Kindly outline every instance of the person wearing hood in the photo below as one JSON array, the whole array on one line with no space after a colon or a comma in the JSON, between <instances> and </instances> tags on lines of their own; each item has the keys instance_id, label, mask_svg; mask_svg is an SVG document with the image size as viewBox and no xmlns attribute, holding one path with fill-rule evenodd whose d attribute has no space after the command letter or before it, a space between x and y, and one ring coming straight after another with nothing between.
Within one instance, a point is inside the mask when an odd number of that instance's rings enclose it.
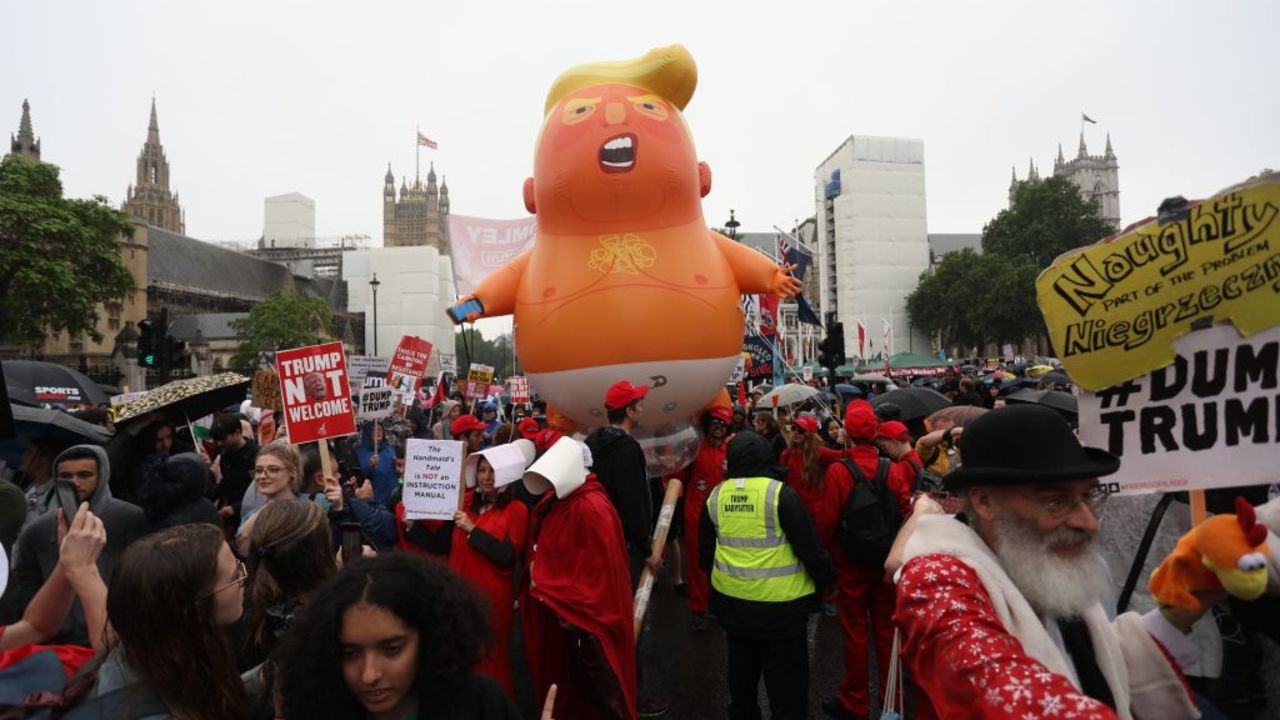
<instances>
[{"instance_id":1,"label":"person wearing hood","mask_svg":"<svg viewBox=\"0 0 1280 720\"><path fill-rule=\"evenodd\" d=\"M603 487L587 474L584 447L569 437L561 437L523 474L523 482L533 494L544 497L532 513L525 578L520 603L535 697L545 697L552 684L558 685L556 718L636 720L637 716L636 661L632 597L622 525Z\"/></svg>"},{"instance_id":2,"label":"person wearing hood","mask_svg":"<svg viewBox=\"0 0 1280 720\"><path fill-rule=\"evenodd\" d=\"M434 439L441 440L445 440L452 439L450 428L453 422L457 420L462 413L462 408L459 402L455 400L446 400L440 405L439 414L440 420L433 424L431 430L431 435Z\"/></svg>"},{"instance_id":3,"label":"person wearing hood","mask_svg":"<svg viewBox=\"0 0 1280 720\"><path fill-rule=\"evenodd\" d=\"M365 424L362 429L361 443L357 450L357 455L362 476L372 481L375 502L385 505L390 496L399 484L395 466L395 451L387 441L381 422L372 421Z\"/></svg>"},{"instance_id":4,"label":"person wearing hood","mask_svg":"<svg viewBox=\"0 0 1280 720\"><path fill-rule=\"evenodd\" d=\"M683 499L681 536L683 540L684 555L688 558L687 578L692 630L701 631L707 629L707 614L710 592L709 578L696 563L699 555L699 524L709 495L725 477L727 437L733 418L731 410L724 406L715 406L705 413L702 419L704 434L695 457L690 466L674 475L685 483Z\"/></svg>"},{"instance_id":5,"label":"person wearing hood","mask_svg":"<svg viewBox=\"0 0 1280 720\"><path fill-rule=\"evenodd\" d=\"M497 429L502 423L498 413L498 406L496 402L492 400L485 400L479 404L479 418L486 426L485 434L487 439L492 439Z\"/></svg>"},{"instance_id":6,"label":"person wearing hood","mask_svg":"<svg viewBox=\"0 0 1280 720\"><path fill-rule=\"evenodd\" d=\"M145 518L142 510L135 505L113 498L109 487L110 467L105 449L92 445L75 445L58 455L53 464L55 481L73 482L82 501L88 502L89 508L103 523L107 536L107 543L97 561L101 577L109 578L116 562L128 545L145 533ZM22 531L16 544L11 581L15 587L15 601L20 606L25 606L54 571L59 559L57 513L50 512L42 515ZM90 644L83 610L77 601L53 640L55 644Z\"/></svg>"},{"instance_id":7,"label":"person wearing hood","mask_svg":"<svg viewBox=\"0 0 1280 720\"><path fill-rule=\"evenodd\" d=\"M488 599L494 640L477 667L477 672L493 677L515 698L510 649L514 624L515 570L522 563L526 544L529 512L527 506L513 496L511 490L534 459L536 451L531 441L522 440L470 454L462 467L465 486L463 505L454 515L454 527L448 564L455 573L468 581Z\"/></svg>"},{"instance_id":8,"label":"person wearing hood","mask_svg":"<svg viewBox=\"0 0 1280 720\"><path fill-rule=\"evenodd\" d=\"M189 523L202 522L210 523L222 527L221 518L215 506L204 494L210 482L209 465L196 452L179 453L164 460L160 467L146 474L138 491L138 498L144 513L148 532Z\"/></svg>"},{"instance_id":9,"label":"person wearing hood","mask_svg":"<svg viewBox=\"0 0 1280 720\"><path fill-rule=\"evenodd\" d=\"M823 700L823 710L828 716L836 718L865 718L870 711L869 676L869 629L874 631L880 688L884 688L887 679L895 606L895 588L886 580L882 559L851 558L839 551L833 558L837 574L837 607L844 641L845 671L839 695ZM855 479L843 461L832 463L825 471L823 484L838 517L845 507L855 482L877 478L881 458L876 443L880 421L868 401L856 399L850 402L844 417L844 426L850 446L844 460L854 464L862 477ZM885 481L897 502L900 517L905 518L910 514L910 502L915 472L907 463L890 463Z\"/></svg>"},{"instance_id":10,"label":"person wearing hood","mask_svg":"<svg viewBox=\"0 0 1280 720\"><path fill-rule=\"evenodd\" d=\"M725 629L730 718L759 718L758 685L763 675L772 717L781 720L808 718L809 661L806 634L808 615L819 610L821 593L836 579L831 561L818 538L817 531L798 493L781 481L786 471L778 464L771 443L754 431L745 431L734 436L727 447L725 480L713 489L699 522L699 564L712 578L710 608Z\"/></svg>"}]
</instances>

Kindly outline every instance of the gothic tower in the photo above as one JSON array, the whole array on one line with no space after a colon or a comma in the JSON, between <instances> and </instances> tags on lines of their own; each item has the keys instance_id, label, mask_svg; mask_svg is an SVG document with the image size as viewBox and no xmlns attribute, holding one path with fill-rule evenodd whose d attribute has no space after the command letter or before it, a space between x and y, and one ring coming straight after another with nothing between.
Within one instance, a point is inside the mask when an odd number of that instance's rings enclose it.
<instances>
[{"instance_id":1,"label":"gothic tower","mask_svg":"<svg viewBox=\"0 0 1280 720\"><path fill-rule=\"evenodd\" d=\"M394 183L394 176L389 162L388 167L384 180L383 199L384 236L383 244L388 247L396 245L395 230L395 221L396 189Z\"/></svg>"},{"instance_id":2,"label":"gothic tower","mask_svg":"<svg viewBox=\"0 0 1280 720\"><path fill-rule=\"evenodd\" d=\"M185 233L185 218L180 206L178 194L170 192L169 181L169 165L160 142L155 102L153 97L147 139L137 161L136 182L128 188L126 198L121 209L138 222L180 234Z\"/></svg>"},{"instance_id":3,"label":"gothic tower","mask_svg":"<svg viewBox=\"0 0 1280 720\"><path fill-rule=\"evenodd\" d=\"M1053 176L1066 178L1076 185L1082 197L1095 199L1098 204L1099 214L1116 229L1120 228L1118 164L1108 133L1104 153L1099 156L1089 155L1084 136L1082 131L1076 158L1067 162L1060 143L1054 165ZM1009 201L1012 205L1019 184L1015 167L1009 190ZM1033 160L1028 172L1028 181L1041 179Z\"/></svg>"},{"instance_id":4,"label":"gothic tower","mask_svg":"<svg viewBox=\"0 0 1280 720\"><path fill-rule=\"evenodd\" d=\"M384 215L383 247L410 246L434 246L443 256L449 253L446 237L449 208L449 198L447 184L437 185L437 176L431 163L425 186L417 176L411 186L402 179L398 200L390 167L384 179L383 199Z\"/></svg>"},{"instance_id":5,"label":"gothic tower","mask_svg":"<svg viewBox=\"0 0 1280 720\"><path fill-rule=\"evenodd\" d=\"M40 140L34 137L28 101L24 99L18 134L15 136L11 134L11 153L32 161L39 162L41 149Z\"/></svg>"}]
</instances>

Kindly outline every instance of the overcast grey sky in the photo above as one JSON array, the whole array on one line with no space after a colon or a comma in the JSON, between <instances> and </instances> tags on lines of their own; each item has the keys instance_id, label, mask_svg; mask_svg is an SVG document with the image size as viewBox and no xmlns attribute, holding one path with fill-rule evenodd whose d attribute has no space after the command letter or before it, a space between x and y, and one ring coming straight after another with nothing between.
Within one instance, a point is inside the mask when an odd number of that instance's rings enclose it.
<instances>
[{"instance_id":1,"label":"overcast grey sky","mask_svg":"<svg viewBox=\"0 0 1280 720\"><path fill-rule=\"evenodd\" d=\"M1059 142L1074 156L1083 110L1099 122L1085 129L1090 149L1100 153L1109 130L1119 160L1123 222L1147 216L1166 195L1202 196L1268 167L1280 167L1280 106L1274 33L1280 25L1280 2L1064 2L1060 3L668 2L50 2L7 3L0 53L0 129L16 132L22 99L29 97L45 160L61 165L67 193L122 199L145 135L150 98L157 97L161 134L192 237L214 240L253 240L261 234L264 196L298 190L316 200L318 235L381 234L381 183L389 160L397 176L413 174L415 124L441 145L437 153L422 152L448 178L454 213L504 218L522 215L521 182L529 174L544 92L558 72L580 61L629 58L661 44L684 43L699 63L699 87L687 111L700 157L711 164L715 184L703 207L709 223L720 226L734 207L745 230L763 230L813 214L813 169L851 133L924 139L930 232L975 232L1005 205L1011 165L1024 177L1030 156L1048 173Z\"/></svg>"}]
</instances>

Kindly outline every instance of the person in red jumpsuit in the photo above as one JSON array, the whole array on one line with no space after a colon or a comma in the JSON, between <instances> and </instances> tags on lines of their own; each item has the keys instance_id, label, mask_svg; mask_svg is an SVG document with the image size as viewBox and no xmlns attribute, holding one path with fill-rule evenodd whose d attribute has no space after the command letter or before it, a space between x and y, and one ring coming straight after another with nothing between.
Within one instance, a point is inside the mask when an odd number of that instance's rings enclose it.
<instances>
[{"instance_id":1,"label":"person in red jumpsuit","mask_svg":"<svg viewBox=\"0 0 1280 720\"><path fill-rule=\"evenodd\" d=\"M703 631L707 629L706 614L710 597L710 579L696 561L699 556L699 522L711 492L724 478L728 429L733 420L732 409L718 405L704 414L705 434L693 463L677 476L684 482L683 513L683 529L684 557L688 559L686 567L692 630Z\"/></svg>"},{"instance_id":2,"label":"person in red jumpsuit","mask_svg":"<svg viewBox=\"0 0 1280 720\"><path fill-rule=\"evenodd\" d=\"M880 424L877 433L876 444L883 456L890 458L894 463L906 465L911 479L911 487L915 490L919 474L923 468L923 463L915 451L913 441L907 426L900 422L891 420Z\"/></svg>"},{"instance_id":3,"label":"person in red jumpsuit","mask_svg":"<svg viewBox=\"0 0 1280 720\"><path fill-rule=\"evenodd\" d=\"M452 548L449 558L449 567L484 594L489 602L494 642L476 672L494 677L513 698L515 694L509 651L514 620L514 571L523 558L526 541L529 512L525 504L515 499L508 490L511 482L519 478L533 455L533 444L522 441L528 445L527 455L517 444L502 445L471 455L463 469L467 487L464 498L464 509L455 512Z\"/></svg>"},{"instance_id":4,"label":"person in red jumpsuit","mask_svg":"<svg viewBox=\"0 0 1280 720\"><path fill-rule=\"evenodd\" d=\"M838 549L833 553L837 574L837 606L842 630L846 666L838 697L827 698L822 704L825 714L835 718L866 718L870 711L868 629L874 630L880 688L885 686L893 633L893 614L895 610L895 588L886 578L883 566L865 566ZM844 424L850 446L846 455L867 478L875 478L880 458L875 442L878 429L878 420L870 404L863 400L853 400L847 408ZM854 479L843 463L837 462L828 467L823 479L838 516L853 488ZM910 500L913 475L906 463L893 463L887 481L898 502L903 519L910 513Z\"/></svg>"},{"instance_id":5,"label":"person in red jumpsuit","mask_svg":"<svg viewBox=\"0 0 1280 720\"><path fill-rule=\"evenodd\" d=\"M528 569L520 603L535 697L545 697L553 684L558 687L554 715L559 720L636 720L636 656L630 571L621 522L602 486L587 474L581 445L567 436L556 441L524 474L524 485L535 495L545 495L533 511L528 548Z\"/></svg>"},{"instance_id":6,"label":"person in red jumpsuit","mask_svg":"<svg viewBox=\"0 0 1280 720\"><path fill-rule=\"evenodd\" d=\"M811 415L800 415L793 423L789 444L781 456L781 462L787 470L786 483L796 491L814 521L819 538L827 552L834 558L841 552L837 546L836 537L839 509L835 495L830 492L831 484L824 482L824 476L828 466L844 457L845 451L826 447L820 434L817 420Z\"/></svg>"}]
</instances>

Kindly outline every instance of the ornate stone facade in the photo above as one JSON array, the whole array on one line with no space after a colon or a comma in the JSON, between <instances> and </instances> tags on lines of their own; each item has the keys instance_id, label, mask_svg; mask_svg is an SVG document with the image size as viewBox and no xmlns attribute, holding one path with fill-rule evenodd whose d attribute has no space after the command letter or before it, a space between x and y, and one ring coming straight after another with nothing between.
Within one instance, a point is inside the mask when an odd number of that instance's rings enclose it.
<instances>
[{"instance_id":1,"label":"ornate stone facade","mask_svg":"<svg viewBox=\"0 0 1280 720\"><path fill-rule=\"evenodd\" d=\"M180 206L178 194L170 191L169 165L160 141L155 102L153 98L147 139L137 160L135 183L128 188L126 197L121 209L140 224L149 225L180 234L185 233L185 216Z\"/></svg>"},{"instance_id":2,"label":"ornate stone facade","mask_svg":"<svg viewBox=\"0 0 1280 720\"><path fill-rule=\"evenodd\" d=\"M1104 153L1099 156L1089 155L1083 132L1081 132L1077 157L1066 162L1060 143L1054 165L1054 176L1066 178L1078 187L1083 197L1096 199L1100 215L1116 229L1120 228L1118 164L1108 132ZM1014 168L1008 198L1011 204L1019 181ZM1032 160L1027 175L1029 180L1038 180L1040 175Z\"/></svg>"},{"instance_id":3,"label":"ornate stone facade","mask_svg":"<svg viewBox=\"0 0 1280 720\"><path fill-rule=\"evenodd\" d=\"M430 167L425 186L416 176L413 186L408 185L403 179L397 199L394 177L389 164L383 188L384 214L383 247L422 246L434 247L443 255L449 252L446 236L446 226L449 209L449 199L447 183L442 181L438 188L433 163Z\"/></svg>"},{"instance_id":4,"label":"ornate stone facade","mask_svg":"<svg viewBox=\"0 0 1280 720\"><path fill-rule=\"evenodd\" d=\"M10 153L32 161L40 162L40 140L35 138L30 117L30 109L28 101L24 98L19 130L16 136L11 133L11 144Z\"/></svg>"}]
</instances>

